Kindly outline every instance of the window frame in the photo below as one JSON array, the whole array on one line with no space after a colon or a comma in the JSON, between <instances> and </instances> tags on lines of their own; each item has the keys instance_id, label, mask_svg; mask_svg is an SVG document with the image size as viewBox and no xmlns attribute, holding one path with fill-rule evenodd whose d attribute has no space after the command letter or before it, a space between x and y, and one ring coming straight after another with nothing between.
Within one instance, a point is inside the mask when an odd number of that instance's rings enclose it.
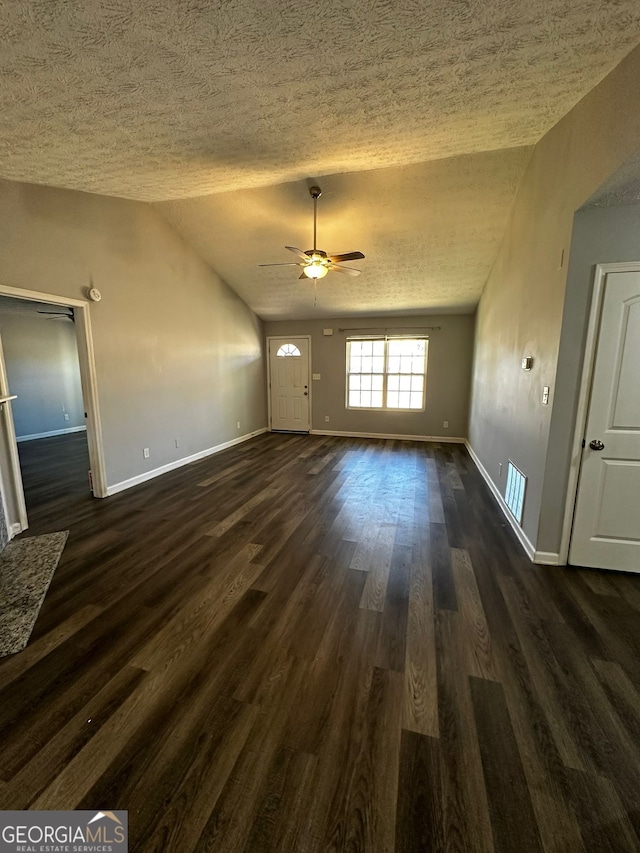
<instances>
[{"instance_id":1,"label":"window frame","mask_svg":"<svg viewBox=\"0 0 640 853\"><path fill-rule=\"evenodd\" d=\"M412 413L418 413L426 411L426 394L428 359L429 337L425 335L410 334L406 335L373 335L351 336L347 338L346 343L345 364L346 368L345 381L345 409L355 411L395 412ZM389 342L400 340L417 340L424 341L425 349L423 360L423 373L406 373L392 372L392 376L423 376L422 395L422 404L420 408L391 407L387 405L388 397L389 359ZM382 398L383 406L358 406L350 405L349 398L350 394L351 358L351 343L365 341L384 341L384 368L382 374L372 372L368 373L354 373L353 375L369 376L382 375Z\"/></svg>"}]
</instances>

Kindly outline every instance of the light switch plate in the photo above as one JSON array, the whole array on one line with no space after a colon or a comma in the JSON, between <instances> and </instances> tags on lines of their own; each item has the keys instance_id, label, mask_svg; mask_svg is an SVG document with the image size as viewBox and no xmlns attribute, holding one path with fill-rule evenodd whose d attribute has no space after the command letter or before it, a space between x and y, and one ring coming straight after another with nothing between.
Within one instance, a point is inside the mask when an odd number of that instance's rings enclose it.
<instances>
[{"instance_id":1,"label":"light switch plate","mask_svg":"<svg viewBox=\"0 0 640 853\"><path fill-rule=\"evenodd\" d=\"M320 380L321 378L321 374L319 373L313 373L312 375L312 379L315 380Z\"/></svg>"},{"instance_id":2,"label":"light switch plate","mask_svg":"<svg viewBox=\"0 0 640 853\"><path fill-rule=\"evenodd\" d=\"M323 335L325 336L329 336L333 335L333 328L324 328L323 331Z\"/></svg>"}]
</instances>

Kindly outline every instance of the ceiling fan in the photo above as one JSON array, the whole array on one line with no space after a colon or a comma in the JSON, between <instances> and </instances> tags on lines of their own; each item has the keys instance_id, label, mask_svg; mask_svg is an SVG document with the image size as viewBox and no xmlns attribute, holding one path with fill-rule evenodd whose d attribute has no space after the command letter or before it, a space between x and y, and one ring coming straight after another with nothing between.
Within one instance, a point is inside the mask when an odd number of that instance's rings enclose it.
<instances>
[{"instance_id":1,"label":"ceiling fan","mask_svg":"<svg viewBox=\"0 0 640 853\"><path fill-rule=\"evenodd\" d=\"M37 314L46 315L46 319L68 319L75 323L75 317L73 309L70 307L65 311L51 311L37 310Z\"/></svg>"},{"instance_id":2,"label":"ceiling fan","mask_svg":"<svg viewBox=\"0 0 640 853\"><path fill-rule=\"evenodd\" d=\"M343 262L353 260L364 259L364 254L359 251L330 255L316 247L317 221L317 203L322 193L318 186L312 186L309 191L314 203L314 230L313 249L303 251L295 247L287 246L285 248L299 257L300 261L296 262L272 264L260 264L261 267L272 266L298 266L302 268L302 273L299 278L302 279L307 278L316 280L325 277L329 271L334 271L353 276L359 275L361 271L355 268L340 266Z\"/></svg>"}]
</instances>

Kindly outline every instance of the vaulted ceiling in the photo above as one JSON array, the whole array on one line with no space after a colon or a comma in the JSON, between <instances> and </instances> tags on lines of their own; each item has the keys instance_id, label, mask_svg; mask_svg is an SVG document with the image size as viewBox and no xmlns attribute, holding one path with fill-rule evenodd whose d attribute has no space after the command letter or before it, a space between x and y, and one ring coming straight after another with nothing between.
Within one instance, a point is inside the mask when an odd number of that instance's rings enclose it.
<instances>
[{"instance_id":1,"label":"vaulted ceiling","mask_svg":"<svg viewBox=\"0 0 640 853\"><path fill-rule=\"evenodd\" d=\"M152 202L262 317L471 309L478 300L532 145L626 55L640 40L640 6L636 0L299 0L83 0L0 0L0 173L3 177ZM287 261L284 244L311 247L311 204L307 191L310 177L321 183L320 247L333 251L362 250L366 256L359 279L331 274L316 287L298 281L293 267L257 269L257 262Z\"/></svg>"}]
</instances>

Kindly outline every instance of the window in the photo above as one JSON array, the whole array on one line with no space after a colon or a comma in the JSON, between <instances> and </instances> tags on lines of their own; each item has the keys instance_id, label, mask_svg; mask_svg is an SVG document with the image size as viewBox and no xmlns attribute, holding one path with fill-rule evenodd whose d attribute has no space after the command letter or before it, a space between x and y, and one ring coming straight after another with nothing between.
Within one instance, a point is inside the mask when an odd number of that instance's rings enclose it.
<instances>
[{"instance_id":1,"label":"window","mask_svg":"<svg viewBox=\"0 0 640 853\"><path fill-rule=\"evenodd\" d=\"M300 357L301 353L297 346L293 344L288 343L280 346L276 353L276 357Z\"/></svg>"},{"instance_id":2,"label":"window","mask_svg":"<svg viewBox=\"0 0 640 853\"><path fill-rule=\"evenodd\" d=\"M428 339L421 337L387 337L383 338L351 338L347 340L347 407L388 410L423 410Z\"/></svg>"}]
</instances>

